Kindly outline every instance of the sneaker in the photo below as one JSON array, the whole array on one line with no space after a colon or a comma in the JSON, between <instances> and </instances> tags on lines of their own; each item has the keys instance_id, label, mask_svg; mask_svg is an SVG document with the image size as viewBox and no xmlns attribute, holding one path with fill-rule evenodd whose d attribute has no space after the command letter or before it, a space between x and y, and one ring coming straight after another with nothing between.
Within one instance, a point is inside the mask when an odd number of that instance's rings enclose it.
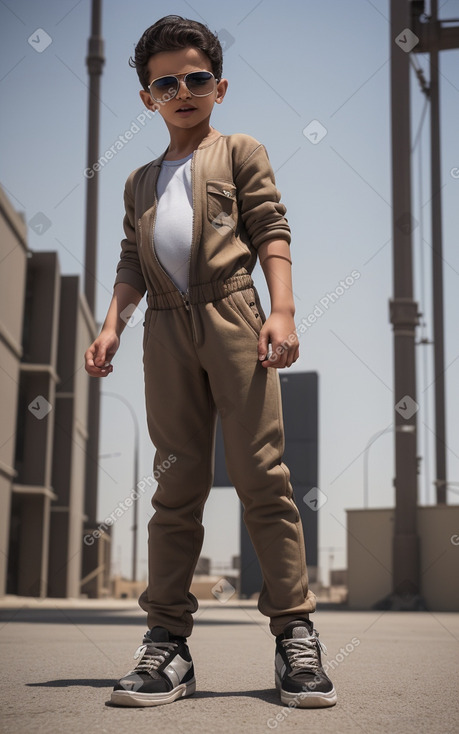
<instances>
[{"instance_id":1,"label":"sneaker","mask_svg":"<svg viewBox=\"0 0 459 734\"><path fill-rule=\"evenodd\" d=\"M171 635L164 627L155 626L145 634L142 645L136 651L134 659L138 660L136 667L119 680L115 686L111 695L111 703L122 706L152 706L170 703L179 698L192 695L196 688L193 663L185 638Z\"/></svg>"},{"instance_id":2,"label":"sneaker","mask_svg":"<svg viewBox=\"0 0 459 734\"><path fill-rule=\"evenodd\" d=\"M275 684L280 691L281 703L295 705L301 708L326 707L335 705L337 700L335 688L323 669L321 659L321 652L327 653L325 646L319 641L319 635L313 626L312 622L299 619L287 624L282 635L276 636L275 673Z\"/></svg>"}]
</instances>

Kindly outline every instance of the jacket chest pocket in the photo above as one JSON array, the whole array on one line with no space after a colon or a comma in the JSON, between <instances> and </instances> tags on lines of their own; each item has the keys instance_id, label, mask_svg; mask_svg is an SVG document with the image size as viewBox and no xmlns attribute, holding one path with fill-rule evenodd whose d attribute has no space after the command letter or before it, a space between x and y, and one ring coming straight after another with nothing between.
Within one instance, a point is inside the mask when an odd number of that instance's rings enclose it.
<instances>
[{"instance_id":1,"label":"jacket chest pocket","mask_svg":"<svg viewBox=\"0 0 459 734\"><path fill-rule=\"evenodd\" d=\"M237 201L236 186L231 182L212 180L206 182L207 219L217 228L229 226L232 230L236 227L237 217Z\"/></svg>"}]
</instances>

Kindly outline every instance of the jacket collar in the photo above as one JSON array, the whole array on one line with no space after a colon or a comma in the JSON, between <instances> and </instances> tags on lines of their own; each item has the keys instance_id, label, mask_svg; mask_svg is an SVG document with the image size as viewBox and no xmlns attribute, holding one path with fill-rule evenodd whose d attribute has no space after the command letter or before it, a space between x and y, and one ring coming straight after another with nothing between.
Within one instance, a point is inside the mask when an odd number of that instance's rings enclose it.
<instances>
[{"instance_id":1,"label":"jacket collar","mask_svg":"<svg viewBox=\"0 0 459 734\"><path fill-rule=\"evenodd\" d=\"M207 136L203 138L197 149L199 149L207 147L214 143L222 134L212 127ZM152 166L161 166L164 158L167 152L168 147L159 157L152 162Z\"/></svg>"}]
</instances>

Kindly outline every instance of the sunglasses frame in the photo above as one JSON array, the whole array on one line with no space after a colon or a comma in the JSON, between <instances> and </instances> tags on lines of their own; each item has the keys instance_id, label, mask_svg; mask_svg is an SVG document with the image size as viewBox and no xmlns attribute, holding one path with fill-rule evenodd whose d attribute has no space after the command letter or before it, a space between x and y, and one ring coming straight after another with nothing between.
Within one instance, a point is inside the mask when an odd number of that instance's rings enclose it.
<instances>
[{"instance_id":1,"label":"sunglasses frame","mask_svg":"<svg viewBox=\"0 0 459 734\"><path fill-rule=\"evenodd\" d=\"M205 97L210 95L214 90L202 95L196 94L188 87L187 81L187 77L192 74L205 72L211 75L211 76L218 85L219 80L215 77L213 73L207 70L197 70L182 74L171 74L163 75L151 81L147 88L153 101L158 102L164 102L163 98L158 99L154 97L151 88L154 83L163 78L171 78L176 80L177 87L175 94L168 99L174 99L180 91L180 81L179 77L183 77L183 80L190 94L195 97ZM170 89L166 91L170 95Z\"/></svg>"}]
</instances>

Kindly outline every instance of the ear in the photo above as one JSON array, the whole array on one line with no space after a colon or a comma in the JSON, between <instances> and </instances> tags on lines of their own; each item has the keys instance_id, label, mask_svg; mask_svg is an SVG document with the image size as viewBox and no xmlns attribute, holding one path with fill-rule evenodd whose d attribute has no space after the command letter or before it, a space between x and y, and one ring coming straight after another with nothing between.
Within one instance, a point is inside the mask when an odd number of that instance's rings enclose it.
<instances>
[{"instance_id":1,"label":"ear","mask_svg":"<svg viewBox=\"0 0 459 734\"><path fill-rule=\"evenodd\" d=\"M158 103L154 102L149 93L144 90L139 90L139 94L146 108L151 111L155 112L159 110L160 106Z\"/></svg>"},{"instance_id":2,"label":"ear","mask_svg":"<svg viewBox=\"0 0 459 734\"><path fill-rule=\"evenodd\" d=\"M221 104L224 98L228 88L228 80L226 79L221 79L216 88L216 97L215 101L217 104Z\"/></svg>"}]
</instances>

